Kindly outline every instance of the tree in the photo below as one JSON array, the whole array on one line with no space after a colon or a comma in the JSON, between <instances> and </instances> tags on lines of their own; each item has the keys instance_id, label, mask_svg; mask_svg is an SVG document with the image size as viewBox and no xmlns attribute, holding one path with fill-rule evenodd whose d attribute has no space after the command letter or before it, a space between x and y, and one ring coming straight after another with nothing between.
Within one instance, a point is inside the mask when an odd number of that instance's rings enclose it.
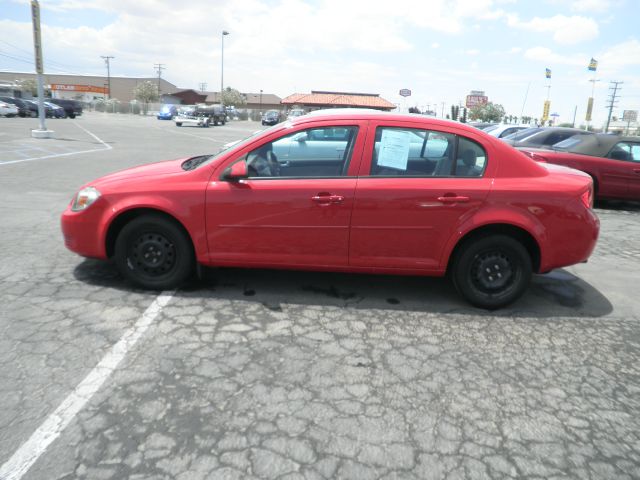
<instances>
[{"instance_id":1,"label":"tree","mask_svg":"<svg viewBox=\"0 0 640 480\"><path fill-rule=\"evenodd\" d=\"M150 81L145 81L137 84L133 91L134 96L137 100L141 102L143 106L143 111L144 115L147 115L149 102L158 101L158 85Z\"/></svg>"},{"instance_id":2,"label":"tree","mask_svg":"<svg viewBox=\"0 0 640 480\"><path fill-rule=\"evenodd\" d=\"M499 122L505 115L505 111L502 105L490 102L484 105L478 105L472 108L471 108L469 116L471 120L479 120L483 122Z\"/></svg>"},{"instance_id":3,"label":"tree","mask_svg":"<svg viewBox=\"0 0 640 480\"><path fill-rule=\"evenodd\" d=\"M240 107L246 104L246 100L244 96L237 90L230 87L226 87L222 95L223 104L226 106L231 106Z\"/></svg>"},{"instance_id":4,"label":"tree","mask_svg":"<svg viewBox=\"0 0 640 480\"><path fill-rule=\"evenodd\" d=\"M37 83L35 79L21 79L16 82L20 88L21 91L30 93L33 96L37 96Z\"/></svg>"},{"instance_id":5,"label":"tree","mask_svg":"<svg viewBox=\"0 0 640 480\"><path fill-rule=\"evenodd\" d=\"M408 111L410 113L419 114L421 113L417 106L413 106L415 107L410 107Z\"/></svg>"}]
</instances>

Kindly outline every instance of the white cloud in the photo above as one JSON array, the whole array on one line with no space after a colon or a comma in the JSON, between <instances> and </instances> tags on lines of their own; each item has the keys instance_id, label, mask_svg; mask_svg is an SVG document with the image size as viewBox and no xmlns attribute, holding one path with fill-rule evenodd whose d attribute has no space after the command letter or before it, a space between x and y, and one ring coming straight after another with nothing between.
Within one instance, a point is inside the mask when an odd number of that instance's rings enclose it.
<instances>
[{"instance_id":1,"label":"white cloud","mask_svg":"<svg viewBox=\"0 0 640 480\"><path fill-rule=\"evenodd\" d=\"M543 47L534 47L526 50L523 56L527 59L541 62L548 66L560 64L577 66L584 65L586 67L589 61L589 57L585 55L579 55L565 56L552 52L549 48Z\"/></svg>"},{"instance_id":2,"label":"white cloud","mask_svg":"<svg viewBox=\"0 0 640 480\"><path fill-rule=\"evenodd\" d=\"M578 12L588 12L603 13L609 11L613 3L609 0L574 0L571 4L571 10Z\"/></svg>"},{"instance_id":3,"label":"white cloud","mask_svg":"<svg viewBox=\"0 0 640 480\"><path fill-rule=\"evenodd\" d=\"M528 21L521 21L517 15L508 15L507 24L512 27L539 33L552 35L554 40L558 43L567 45L576 44L596 38L599 33L598 24L591 18L580 16L572 16L556 15L552 17L545 18L535 17Z\"/></svg>"}]
</instances>

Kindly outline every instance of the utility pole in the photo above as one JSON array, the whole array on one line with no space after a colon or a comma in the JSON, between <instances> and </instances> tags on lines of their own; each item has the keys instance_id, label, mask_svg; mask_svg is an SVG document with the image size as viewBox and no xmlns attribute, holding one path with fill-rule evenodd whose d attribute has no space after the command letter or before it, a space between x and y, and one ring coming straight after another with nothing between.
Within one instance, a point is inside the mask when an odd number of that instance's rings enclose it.
<instances>
[{"instance_id":1,"label":"utility pole","mask_svg":"<svg viewBox=\"0 0 640 480\"><path fill-rule=\"evenodd\" d=\"M621 81L611 81L610 84L613 84L613 87L610 87L609 90L613 90L610 97L610 102L608 106L609 110L608 116L604 133L607 133L612 115L612 111L617 102L618 85L625 83Z\"/></svg>"},{"instance_id":2,"label":"utility pole","mask_svg":"<svg viewBox=\"0 0 640 480\"><path fill-rule=\"evenodd\" d=\"M208 85L207 82L201 82L200 84L199 82L199 87L202 92L206 91Z\"/></svg>"},{"instance_id":3,"label":"utility pole","mask_svg":"<svg viewBox=\"0 0 640 480\"><path fill-rule=\"evenodd\" d=\"M162 70L166 69L165 64L154 64L154 68L157 70L158 74L158 97L160 100L161 94L161 74Z\"/></svg>"},{"instance_id":4,"label":"utility pole","mask_svg":"<svg viewBox=\"0 0 640 480\"><path fill-rule=\"evenodd\" d=\"M110 85L110 59L114 59L116 57L112 56L101 56L105 61L105 62L107 69L107 82L108 98L110 99L111 94Z\"/></svg>"}]
</instances>

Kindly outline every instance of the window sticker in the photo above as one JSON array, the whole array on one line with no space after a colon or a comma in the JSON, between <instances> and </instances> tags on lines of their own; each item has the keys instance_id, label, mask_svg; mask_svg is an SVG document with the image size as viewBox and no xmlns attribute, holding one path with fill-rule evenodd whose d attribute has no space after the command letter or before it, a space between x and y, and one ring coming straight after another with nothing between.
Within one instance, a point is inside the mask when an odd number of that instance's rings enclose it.
<instances>
[{"instance_id":1,"label":"window sticker","mask_svg":"<svg viewBox=\"0 0 640 480\"><path fill-rule=\"evenodd\" d=\"M380 148L377 162L378 166L393 168L402 170L406 170L408 162L410 146L410 136L409 132L392 130L383 130L381 135Z\"/></svg>"}]
</instances>

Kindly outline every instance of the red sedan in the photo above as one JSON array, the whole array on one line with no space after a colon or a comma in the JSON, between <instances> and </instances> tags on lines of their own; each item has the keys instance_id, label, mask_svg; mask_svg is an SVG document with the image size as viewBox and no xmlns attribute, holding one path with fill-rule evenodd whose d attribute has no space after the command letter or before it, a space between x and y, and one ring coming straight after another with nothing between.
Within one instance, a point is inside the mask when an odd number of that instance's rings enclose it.
<instances>
[{"instance_id":1,"label":"red sedan","mask_svg":"<svg viewBox=\"0 0 640 480\"><path fill-rule=\"evenodd\" d=\"M391 114L365 110L341 110L317 112L272 127L217 154L151 164L109 175L85 185L74 197L61 219L66 247L83 256L114 260L124 277L145 288L160 289L177 287L193 273L196 265L274 268L439 276L449 273L460 294L476 307L497 308L514 301L525 291L533 272L542 272L586 261L596 245L600 222L592 210L592 181L588 175L572 169L535 162L498 139L459 123L418 116Z\"/></svg>"},{"instance_id":2,"label":"red sedan","mask_svg":"<svg viewBox=\"0 0 640 480\"><path fill-rule=\"evenodd\" d=\"M571 167L588 173L593 179L596 198L609 199L640 200L640 137L623 137L606 134L591 134L574 136L552 146L550 150L525 148L521 150L535 160Z\"/></svg>"}]
</instances>

